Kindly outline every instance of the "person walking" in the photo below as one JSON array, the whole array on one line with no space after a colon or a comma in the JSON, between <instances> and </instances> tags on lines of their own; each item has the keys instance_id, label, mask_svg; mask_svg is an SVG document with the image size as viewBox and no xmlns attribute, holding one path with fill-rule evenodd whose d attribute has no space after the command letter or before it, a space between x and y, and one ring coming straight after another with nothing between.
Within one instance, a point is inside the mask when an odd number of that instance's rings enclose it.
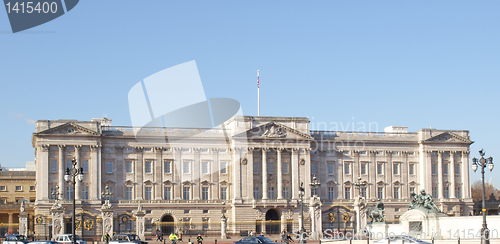
<instances>
[{"instance_id":1,"label":"person walking","mask_svg":"<svg viewBox=\"0 0 500 244\"><path fill-rule=\"evenodd\" d=\"M172 244L176 244L177 239L177 235L173 232L172 232L169 237L169 240L170 238Z\"/></svg>"},{"instance_id":2,"label":"person walking","mask_svg":"<svg viewBox=\"0 0 500 244\"><path fill-rule=\"evenodd\" d=\"M198 244L202 244L203 239L201 235L202 234L198 234L197 238L197 242Z\"/></svg>"},{"instance_id":3,"label":"person walking","mask_svg":"<svg viewBox=\"0 0 500 244\"><path fill-rule=\"evenodd\" d=\"M107 232L104 237L106 243L109 243L110 239L110 236Z\"/></svg>"}]
</instances>

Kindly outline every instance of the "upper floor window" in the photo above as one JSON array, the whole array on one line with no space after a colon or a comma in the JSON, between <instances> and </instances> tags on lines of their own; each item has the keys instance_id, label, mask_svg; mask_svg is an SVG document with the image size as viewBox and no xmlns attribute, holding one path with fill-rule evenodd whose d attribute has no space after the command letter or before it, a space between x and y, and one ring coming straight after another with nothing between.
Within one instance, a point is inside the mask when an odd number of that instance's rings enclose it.
<instances>
[{"instance_id":1,"label":"upper floor window","mask_svg":"<svg viewBox=\"0 0 500 244\"><path fill-rule=\"evenodd\" d=\"M287 174L289 173L289 169L288 165L289 167L288 163L282 163L282 168L283 174Z\"/></svg>"},{"instance_id":2,"label":"upper floor window","mask_svg":"<svg viewBox=\"0 0 500 244\"><path fill-rule=\"evenodd\" d=\"M383 163L377 163L377 174L381 175L382 173L383 175Z\"/></svg>"},{"instance_id":3,"label":"upper floor window","mask_svg":"<svg viewBox=\"0 0 500 244\"><path fill-rule=\"evenodd\" d=\"M221 166L220 173L222 174L226 174L227 172L227 168L226 170L227 166L227 162L221 162L220 165Z\"/></svg>"},{"instance_id":4,"label":"upper floor window","mask_svg":"<svg viewBox=\"0 0 500 244\"><path fill-rule=\"evenodd\" d=\"M0 186L0 191L6 191L6 186Z\"/></svg>"},{"instance_id":5,"label":"upper floor window","mask_svg":"<svg viewBox=\"0 0 500 244\"><path fill-rule=\"evenodd\" d=\"M366 175L367 173L367 163L361 163L361 173L362 175Z\"/></svg>"},{"instance_id":6,"label":"upper floor window","mask_svg":"<svg viewBox=\"0 0 500 244\"><path fill-rule=\"evenodd\" d=\"M268 162L268 173L270 174L274 174L274 162Z\"/></svg>"},{"instance_id":7,"label":"upper floor window","mask_svg":"<svg viewBox=\"0 0 500 244\"><path fill-rule=\"evenodd\" d=\"M131 161L126 161L125 164L125 169L126 173L132 173L133 171L133 162Z\"/></svg>"},{"instance_id":8,"label":"upper floor window","mask_svg":"<svg viewBox=\"0 0 500 244\"><path fill-rule=\"evenodd\" d=\"M393 173L394 175L398 175L399 173L399 163L393 163Z\"/></svg>"},{"instance_id":9,"label":"upper floor window","mask_svg":"<svg viewBox=\"0 0 500 244\"><path fill-rule=\"evenodd\" d=\"M152 150L152 148L144 148L144 151L149 152L153 151Z\"/></svg>"},{"instance_id":10,"label":"upper floor window","mask_svg":"<svg viewBox=\"0 0 500 244\"><path fill-rule=\"evenodd\" d=\"M349 187L345 187L345 194L344 198L346 199L350 199L351 195L351 190L350 192L351 188Z\"/></svg>"},{"instance_id":11,"label":"upper floor window","mask_svg":"<svg viewBox=\"0 0 500 244\"><path fill-rule=\"evenodd\" d=\"M259 174L259 164L255 162L253 164L253 173L255 174Z\"/></svg>"},{"instance_id":12,"label":"upper floor window","mask_svg":"<svg viewBox=\"0 0 500 244\"><path fill-rule=\"evenodd\" d=\"M89 172L88 169L89 164L88 166L88 160L83 160L81 164L81 166L83 169L83 173L87 173Z\"/></svg>"},{"instance_id":13,"label":"upper floor window","mask_svg":"<svg viewBox=\"0 0 500 244\"><path fill-rule=\"evenodd\" d=\"M153 161L149 160L145 162L145 173L152 173L153 169Z\"/></svg>"},{"instance_id":14,"label":"upper floor window","mask_svg":"<svg viewBox=\"0 0 500 244\"><path fill-rule=\"evenodd\" d=\"M317 173L317 164L316 163L312 163L311 166L311 173L312 175L316 175Z\"/></svg>"},{"instance_id":15,"label":"upper floor window","mask_svg":"<svg viewBox=\"0 0 500 244\"><path fill-rule=\"evenodd\" d=\"M329 163L328 166L328 173L329 175L333 175L334 173L334 164L333 163Z\"/></svg>"},{"instance_id":16,"label":"upper floor window","mask_svg":"<svg viewBox=\"0 0 500 244\"><path fill-rule=\"evenodd\" d=\"M368 153L365 151L360 151L360 155L366 155Z\"/></svg>"},{"instance_id":17,"label":"upper floor window","mask_svg":"<svg viewBox=\"0 0 500 244\"><path fill-rule=\"evenodd\" d=\"M209 165L208 167L209 163L205 161L203 162L202 163L202 174L208 174L209 170L208 171Z\"/></svg>"},{"instance_id":18,"label":"upper floor window","mask_svg":"<svg viewBox=\"0 0 500 244\"><path fill-rule=\"evenodd\" d=\"M411 175L415 175L415 164L411 163L410 165L409 163L409 174Z\"/></svg>"},{"instance_id":19,"label":"upper floor window","mask_svg":"<svg viewBox=\"0 0 500 244\"><path fill-rule=\"evenodd\" d=\"M455 171L454 174L456 175L460 175L460 164L455 164L454 171Z\"/></svg>"},{"instance_id":20,"label":"upper floor window","mask_svg":"<svg viewBox=\"0 0 500 244\"><path fill-rule=\"evenodd\" d=\"M220 188L221 192L221 196L220 194L221 200L227 200L227 187L222 187Z\"/></svg>"},{"instance_id":21,"label":"upper floor window","mask_svg":"<svg viewBox=\"0 0 500 244\"><path fill-rule=\"evenodd\" d=\"M164 173L166 174L170 174L171 172L171 161L164 161Z\"/></svg>"},{"instance_id":22,"label":"upper floor window","mask_svg":"<svg viewBox=\"0 0 500 244\"><path fill-rule=\"evenodd\" d=\"M189 161L185 161L184 163L183 161L183 173L185 174L189 174L190 172L190 163Z\"/></svg>"},{"instance_id":23,"label":"upper floor window","mask_svg":"<svg viewBox=\"0 0 500 244\"><path fill-rule=\"evenodd\" d=\"M30 186L30 191L35 191L35 189L36 191L35 186Z\"/></svg>"},{"instance_id":24,"label":"upper floor window","mask_svg":"<svg viewBox=\"0 0 500 244\"><path fill-rule=\"evenodd\" d=\"M351 173L351 163L346 162L345 164L344 162L344 174L348 175L349 174Z\"/></svg>"},{"instance_id":25,"label":"upper floor window","mask_svg":"<svg viewBox=\"0 0 500 244\"><path fill-rule=\"evenodd\" d=\"M107 161L106 164L106 173L113 173L113 162L111 161Z\"/></svg>"},{"instance_id":26,"label":"upper floor window","mask_svg":"<svg viewBox=\"0 0 500 244\"><path fill-rule=\"evenodd\" d=\"M49 171L53 172L57 172L58 170L58 160L51 160L50 163L50 168L51 170Z\"/></svg>"},{"instance_id":27,"label":"upper floor window","mask_svg":"<svg viewBox=\"0 0 500 244\"><path fill-rule=\"evenodd\" d=\"M15 191L22 191L23 190L22 186L15 186Z\"/></svg>"},{"instance_id":28,"label":"upper floor window","mask_svg":"<svg viewBox=\"0 0 500 244\"><path fill-rule=\"evenodd\" d=\"M447 163L443 163L443 175L448 175L448 169L449 165L448 167L449 164Z\"/></svg>"},{"instance_id":29,"label":"upper floor window","mask_svg":"<svg viewBox=\"0 0 500 244\"><path fill-rule=\"evenodd\" d=\"M437 173L437 164L431 164L431 171L432 175L436 175Z\"/></svg>"}]
</instances>

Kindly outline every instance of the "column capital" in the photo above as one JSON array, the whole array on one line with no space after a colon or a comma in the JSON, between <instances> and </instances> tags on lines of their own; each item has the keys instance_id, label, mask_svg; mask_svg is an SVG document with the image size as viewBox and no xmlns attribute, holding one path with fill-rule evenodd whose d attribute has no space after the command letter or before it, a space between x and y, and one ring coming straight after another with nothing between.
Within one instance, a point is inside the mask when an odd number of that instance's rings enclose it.
<instances>
[{"instance_id":1,"label":"column capital","mask_svg":"<svg viewBox=\"0 0 500 244\"><path fill-rule=\"evenodd\" d=\"M40 147L43 152L47 152L49 150L50 146L51 145L46 144L42 144Z\"/></svg>"},{"instance_id":2,"label":"column capital","mask_svg":"<svg viewBox=\"0 0 500 244\"><path fill-rule=\"evenodd\" d=\"M96 150L102 146L98 144L96 145L90 145L90 149L92 150Z\"/></svg>"},{"instance_id":3,"label":"column capital","mask_svg":"<svg viewBox=\"0 0 500 244\"><path fill-rule=\"evenodd\" d=\"M75 150L76 149L79 149L83 146L81 145L74 145Z\"/></svg>"},{"instance_id":4,"label":"column capital","mask_svg":"<svg viewBox=\"0 0 500 244\"><path fill-rule=\"evenodd\" d=\"M138 146L134 148L136 149L134 150L141 152L144 150L144 147L140 146Z\"/></svg>"},{"instance_id":5,"label":"column capital","mask_svg":"<svg viewBox=\"0 0 500 244\"><path fill-rule=\"evenodd\" d=\"M301 149L298 148L292 148L292 152L296 153Z\"/></svg>"},{"instance_id":6,"label":"column capital","mask_svg":"<svg viewBox=\"0 0 500 244\"><path fill-rule=\"evenodd\" d=\"M154 147L154 150L157 151L162 152L164 149L164 147Z\"/></svg>"},{"instance_id":7,"label":"column capital","mask_svg":"<svg viewBox=\"0 0 500 244\"><path fill-rule=\"evenodd\" d=\"M462 151L462 155L464 156L468 156L466 155L470 154L470 151Z\"/></svg>"},{"instance_id":8,"label":"column capital","mask_svg":"<svg viewBox=\"0 0 500 244\"><path fill-rule=\"evenodd\" d=\"M254 147L248 147L247 150L252 152L256 149Z\"/></svg>"},{"instance_id":9,"label":"column capital","mask_svg":"<svg viewBox=\"0 0 500 244\"><path fill-rule=\"evenodd\" d=\"M201 149L199 148L192 148L192 152L195 153L199 153Z\"/></svg>"},{"instance_id":10,"label":"column capital","mask_svg":"<svg viewBox=\"0 0 500 244\"><path fill-rule=\"evenodd\" d=\"M260 149L263 151L261 152L266 153L269 148L265 147L264 147Z\"/></svg>"},{"instance_id":11,"label":"column capital","mask_svg":"<svg viewBox=\"0 0 500 244\"><path fill-rule=\"evenodd\" d=\"M124 146L115 146L116 151L118 152L122 152L125 148Z\"/></svg>"},{"instance_id":12,"label":"column capital","mask_svg":"<svg viewBox=\"0 0 500 244\"><path fill-rule=\"evenodd\" d=\"M67 146L65 145L57 145L60 150L65 148Z\"/></svg>"}]
</instances>

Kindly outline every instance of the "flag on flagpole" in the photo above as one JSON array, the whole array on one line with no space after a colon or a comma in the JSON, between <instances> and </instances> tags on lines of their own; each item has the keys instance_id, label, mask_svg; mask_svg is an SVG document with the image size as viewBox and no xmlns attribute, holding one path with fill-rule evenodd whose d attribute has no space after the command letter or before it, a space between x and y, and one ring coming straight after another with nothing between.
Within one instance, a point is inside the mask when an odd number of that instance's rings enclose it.
<instances>
[{"instance_id":1,"label":"flag on flagpole","mask_svg":"<svg viewBox=\"0 0 500 244\"><path fill-rule=\"evenodd\" d=\"M259 70L257 72L258 76L257 83L259 89L260 87L259 74Z\"/></svg>"}]
</instances>

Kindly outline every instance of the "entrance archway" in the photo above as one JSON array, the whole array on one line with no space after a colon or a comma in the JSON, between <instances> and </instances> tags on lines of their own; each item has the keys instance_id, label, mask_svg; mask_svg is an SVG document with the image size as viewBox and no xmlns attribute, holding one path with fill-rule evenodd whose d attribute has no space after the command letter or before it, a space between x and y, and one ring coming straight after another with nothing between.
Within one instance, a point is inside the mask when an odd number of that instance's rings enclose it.
<instances>
[{"instance_id":1,"label":"entrance archway","mask_svg":"<svg viewBox=\"0 0 500 244\"><path fill-rule=\"evenodd\" d=\"M166 215L162 217L161 222L161 231L162 231L164 235L170 235L170 233L174 232L174 218L170 215Z\"/></svg>"},{"instance_id":2,"label":"entrance archway","mask_svg":"<svg viewBox=\"0 0 500 244\"><path fill-rule=\"evenodd\" d=\"M266 216L266 234L279 234L280 232L280 224L281 226L280 216L278 212L274 209L271 209L267 211Z\"/></svg>"}]
</instances>

